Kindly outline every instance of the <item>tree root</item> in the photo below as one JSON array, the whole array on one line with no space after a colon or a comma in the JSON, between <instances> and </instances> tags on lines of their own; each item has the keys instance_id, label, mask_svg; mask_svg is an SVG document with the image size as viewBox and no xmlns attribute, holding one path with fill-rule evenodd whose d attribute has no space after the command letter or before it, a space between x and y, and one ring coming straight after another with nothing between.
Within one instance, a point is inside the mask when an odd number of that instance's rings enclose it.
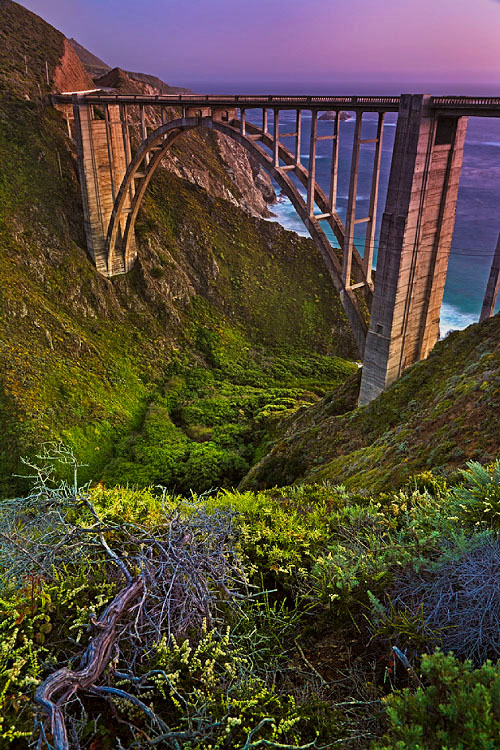
<instances>
[{"instance_id":1,"label":"tree root","mask_svg":"<svg viewBox=\"0 0 500 750\"><path fill-rule=\"evenodd\" d=\"M96 623L99 632L91 641L82 657L80 668L77 672L64 667L49 676L36 691L34 699L35 703L50 721L50 732L53 738L55 750L69 750L68 736L63 709L64 704L79 690L91 687L103 672L109 662L115 641L117 623L144 591L144 583L142 577L131 581L113 599Z\"/></svg>"}]
</instances>

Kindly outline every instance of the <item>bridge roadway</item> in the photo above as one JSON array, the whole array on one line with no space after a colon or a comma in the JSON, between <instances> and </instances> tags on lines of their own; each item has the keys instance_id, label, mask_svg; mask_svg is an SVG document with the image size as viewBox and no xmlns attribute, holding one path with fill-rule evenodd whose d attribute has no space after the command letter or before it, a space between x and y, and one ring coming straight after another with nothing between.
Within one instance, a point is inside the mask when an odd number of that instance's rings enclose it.
<instances>
[{"instance_id":1,"label":"bridge roadway","mask_svg":"<svg viewBox=\"0 0 500 750\"><path fill-rule=\"evenodd\" d=\"M275 180L290 199L321 254L342 302L364 363L359 404L366 404L402 375L407 367L428 355L439 337L439 320L455 218L458 188L468 116L500 117L500 97L429 96L417 94L391 96L189 95L124 95L97 91L55 95L51 101L66 115L69 132L77 144L88 250L98 270L108 277L129 271L137 256L134 225L144 194L155 171L175 139L195 128L209 128L240 143ZM321 111L355 112L354 135L350 125L348 141L352 150L345 222L340 218L337 207L337 185L339 173L339 141L346 131L340 117L332 118L329 134L318 135L318 116ZM371 277L377 218L380 169L385 113L398 114L386 203L383 208L375 282ZM369 208L357 216L360 150L370 143L373 161ZM331 142L329 191L325 191L315 180L317 144L321 139ZM492 268L484 315L492 312L499 286L500 266L498 262ZM361 138L363 114L377 112L376 137ZM296 111L293 133L280 132L280 110ZM354 227L361 224L366 227L365 247L358 251L354 241ZM302 143L302 112L311 111L309 144ZM262 110L262 126L247 121L246 110ZM331 228L337 242L330 243L323 222ZM293 146L285 146L280 139L293 136ZM268 112L274 117L273 127L269 129ZM300 161L305 150L308 158Z\"/></svg>"},{"instance_id":2,"label":"bridge roadway","mask_svg":"<svg viewBox=\"0 0 500 750\"><path fill-rule=\"evenodd\" d=\"M85 100L92 104L156 105L163 104L170 106L187 106L202 105L216 107L228 107L232 105L236 108L250 109L275 108L296 110L300 108L310 110L315 109L319 111L340 110L370 112L399 112L401 96L353 96L263 95L158 95L154 96L126 95L92 92L85 95ZM500 97L430 96L429 107L436 115L444 115L458 117L484 116L491 117L500 117ZM71 95L62 94L52 97L59 104L68 103Z\"/></svg>"}]
</instances>

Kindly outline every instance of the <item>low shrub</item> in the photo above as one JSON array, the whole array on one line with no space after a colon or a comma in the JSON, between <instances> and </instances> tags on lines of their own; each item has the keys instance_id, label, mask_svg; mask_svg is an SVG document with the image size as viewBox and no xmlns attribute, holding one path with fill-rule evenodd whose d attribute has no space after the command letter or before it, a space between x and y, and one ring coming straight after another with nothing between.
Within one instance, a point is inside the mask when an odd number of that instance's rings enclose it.
<instances>
[{"instance_id":1,"label":"low shrub","mask_svg":"<svg viewBox=\"0 0 500 750\"><path fill-rule=\"evenodd\" d=\"M410 569L396 581L391 592L391 610L401 616L405 611L420 612L432 645L432 633L438 633L444 649L462 657L469 658L479 665L487 658L498 658L500 654L500 583L498 577L500 566L500 543L486 536L477 535L468 540L469 549L457 555L456 550L450 549L435 566L429 566L419 571Z\"/></svg>"},{"instance_id":2,"label":"low shrub","mask_svg":"<svg viewBox=\"0 0 500 750\"><path fill-rule=\"evenodd\" d=\"M372 750L492 750L498 747L498 739L500 735L500 665L488 662L476 670L469 661L463 663L454 657L439 651L422 657L421 670L425 688L419 688L413 693L407 688L385 698L388 728L383 737L372 745Z\"/></svg>"},{"instance_id":3,"label":"low shrub","mask_svg":"<svg viewBox=\"0 0 500 750\"><path fill-rule=\"evenodd\" d=\"M244 649L228 628L224 634L203 627L200 638L194 643L187 639L178 644L174 638L169 646L166 637L157 645L153 668L150 673L150 682L155 685L155 709L168 727L162 740L175 748L180 741L183 748L210 747L214 750L251 748L260 746L275 747L289 747L302 742L305 734L314 735L314 731L304 731L308 718L296 705L292 696L280 695L255 674L254 661L259 657L253 644Z\"/></svg>"},{"instance_id":4,"label":"low shrub","mask_svg":"<svg viewBox=\"0 0 500 750\"><path fill-rule=\"evenodd\" d=\"M467 522L479 526L493 529L496 531L500 531L500 463L498 459L485 467L474 460L467 463L467 470L461 470L464 483L453 489L453 497L455 501L457 514Z\"/></svg>"}]
</instances>

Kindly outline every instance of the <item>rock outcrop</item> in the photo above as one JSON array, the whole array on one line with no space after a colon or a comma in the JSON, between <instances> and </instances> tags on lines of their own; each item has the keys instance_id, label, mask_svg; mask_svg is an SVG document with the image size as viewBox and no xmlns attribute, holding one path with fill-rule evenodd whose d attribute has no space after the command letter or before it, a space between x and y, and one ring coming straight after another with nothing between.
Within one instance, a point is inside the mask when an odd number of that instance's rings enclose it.
<instances>
[{"instance_id":1,"label":"rock outcrop","mask_svg":"<svg viewBox=\"0 0 500 750\"><path fill-rule=\"evenodd\" d=\"M95 88L93 80L84 68L78 56L72 46L69 40L64 39L64 52L59 64L56 68L54 74L53 83L55 90L59 92L70 91L80 91L89 90Z\"/></svg>"},{"instance_id":2,"label":"rock outcrop","mask_svg":"<svg viewBox=\"0 0 500 750\"><path fill-rule=\"evenodd\" d=\"M321 120L336 120L336 112L332 111L326 111L321 114L318 119ZM351 115L345 111L341 111L339 114L339 119L345 121L351 119Z\"/></svg>"}]
</instances>

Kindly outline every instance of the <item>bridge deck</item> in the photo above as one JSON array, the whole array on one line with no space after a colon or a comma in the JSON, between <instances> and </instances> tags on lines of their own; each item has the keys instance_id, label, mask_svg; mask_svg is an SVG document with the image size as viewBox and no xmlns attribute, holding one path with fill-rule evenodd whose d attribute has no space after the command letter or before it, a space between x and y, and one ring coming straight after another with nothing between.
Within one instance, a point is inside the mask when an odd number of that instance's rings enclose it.
<instances>
[{"instance_id":1,"label":"bridge deck","mask_svg":"<svg viewBox=\"0 0 500 750\"><path fill-rule=\"evenodd\" d=\"M349 96L267 95L161 95L153 96L112 94L106 93L91 93L81 95L89 103L94 104L165 105L174 106L201 105L219 107L232 107L246 109L256 108L303 109L312 109L320 111L335 110L387 112L399 112L400 96ZM431 108L438 114L453 116L479 116L500 117L500 97L431 96ZM72 94L60 94L53 97L57 103L68 103Z\"/></svg>"}]
</instances>

